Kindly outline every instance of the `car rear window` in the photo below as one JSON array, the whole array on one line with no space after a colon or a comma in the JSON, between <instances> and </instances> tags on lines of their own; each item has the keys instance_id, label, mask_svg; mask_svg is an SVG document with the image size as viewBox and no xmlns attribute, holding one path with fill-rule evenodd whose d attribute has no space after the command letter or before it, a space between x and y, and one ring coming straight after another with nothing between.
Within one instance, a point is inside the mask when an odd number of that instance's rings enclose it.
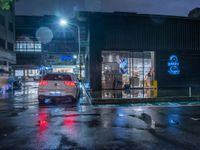
<instances>
[{"instance_id":1,"label":"car rear window","mask_svg":"<svg viewBox=\"0 0 200 150\"><path fill-rule=\"evenodd\" d=\"M60 80L60 81L64 80L67 81L65 80L70 81L72 80L70 75L60 74L48 74L44 76L43 79L44 80Z\"/></svg>"}]
</instances>

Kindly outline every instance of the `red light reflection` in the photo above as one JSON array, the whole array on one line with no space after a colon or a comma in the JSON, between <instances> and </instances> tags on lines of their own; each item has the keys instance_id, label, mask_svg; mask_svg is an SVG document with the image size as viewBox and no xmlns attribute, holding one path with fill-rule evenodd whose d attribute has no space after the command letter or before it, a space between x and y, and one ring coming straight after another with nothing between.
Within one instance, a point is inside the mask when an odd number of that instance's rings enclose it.
<instances>
[{"instance_id":1,"label":"red light reflection","mask_svg":"<svg viewBox=\"0 0 200 150\"><path fill-rule=\"evenodd\" d=\"M76 125L77 121L76 123L77 117L78 116L72 116L74 115L70 116L65 116L63 119L63 124L65 128L65 132L66 131L68 136L69 136L70 139L76 140L78 137L78 133L77 129L78 129Z\"/></svg>"},{"instance_id":2,"label":"red light reflection","mask_svg":"<svg viewBox=\"0 0 200 150\"><path fill-rule=\"evenodd\" d=\"M39 132L40 134L44 132L48 127L48 120L47 122L48 118L48 115L44 112L40 112L39 115L39 119L38 123L39 127Z\"/></svg>"},{"instance_id":3,"label":"red light reflection","mask_svg":"<svg viewBox=\"0 0 200 150\"><path fill-rule=\"evenodd\" d=\"M47 128L48 122L45 120L40 120L39 123L40 126L45 128L46 126Z\"/></svg>"},{"instance_id":4,"label":"red light reflection","mask_svg":"<svg viewBox=\"0 0 200 150\"><path fill-rule=\"evenodd\" d=\"M73 125L75 122L75 116L68 116L64 118L64 125L67 126L73 126Z\"/></svg>"}]
</instances>

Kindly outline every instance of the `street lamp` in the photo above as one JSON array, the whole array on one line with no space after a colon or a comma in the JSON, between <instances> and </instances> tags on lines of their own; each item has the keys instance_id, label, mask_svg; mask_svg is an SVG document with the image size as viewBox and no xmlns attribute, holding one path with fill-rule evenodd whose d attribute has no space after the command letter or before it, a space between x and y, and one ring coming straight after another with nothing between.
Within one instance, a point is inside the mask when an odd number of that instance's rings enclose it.
<instances>
[{"instance_id":1,"label":"street lamp","mask_svg":"<svg viewBox=\"0 0 200 150\"><path fill-rule=\"evenodd\" d=\"M72 58L77 59L77 56L75 55L72 56L74 57Z\"/></svg>"},{"instance_id":2,"label":"street lamp","mask_svg":"<svg viewBox=\"0 0 200 150\"><path fill-rule=\"evenodd\" d=\"M67 20L66 20L62 18L61 20L60 18L59 24L62 26L67 26L68 24Z\"/></svg>"},{"instance_id":3,"label":"street lamp","mask_svg":"<svg viewBox=\"0 0 200 150\"><path fill-rule=\"evenodd\" d=\"M78 32L78 50L79 64L79 70L80 76L79 74L80 79L82 79L82 75L81 74L82 70L81 65L81 55L80 40L80 29L79 25L69 22L65 19L63 18L61 18L59 22L59 25L63 27L65 27L69 25L76 27Z\"/></svg>"}]
</instances>

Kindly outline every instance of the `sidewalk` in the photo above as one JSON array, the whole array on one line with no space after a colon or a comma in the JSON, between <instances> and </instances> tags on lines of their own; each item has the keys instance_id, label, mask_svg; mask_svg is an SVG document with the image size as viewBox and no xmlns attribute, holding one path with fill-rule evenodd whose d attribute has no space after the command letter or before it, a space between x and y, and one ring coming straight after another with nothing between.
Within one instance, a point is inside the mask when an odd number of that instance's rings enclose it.
<instances>
[{"instance_id":1,"label":"sidewalk","mask_svg":"<svg viewBox=\"0 0 200 150\"><path fill-rule=\"evenodd\" d=\"M151 89L133 89L128 91L122 90L105 90L93 92L91 91L87 91L88 95L88 97L93 105L106 104L122 104L141 103L146 103L165 102L175 102L194 101L200 101L200 93L198 96L198 94L191 96L189 96L187 92L185 90L181 91L173 91L175 90L169 91L169 90L160 92L161 94L157 96L158 97L153 96L153 90Z\"/></svg>"}]
</instances>

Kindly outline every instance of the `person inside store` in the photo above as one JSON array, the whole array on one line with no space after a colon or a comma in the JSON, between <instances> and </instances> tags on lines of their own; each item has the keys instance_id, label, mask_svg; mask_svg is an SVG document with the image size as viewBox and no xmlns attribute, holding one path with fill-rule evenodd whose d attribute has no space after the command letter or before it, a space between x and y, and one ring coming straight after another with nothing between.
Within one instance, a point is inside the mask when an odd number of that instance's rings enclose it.
<instances>
[{"instance_id":1,"label":"person inside store","mask_svg":"<svg viewBox=\"0 0 200 150\"><path fill-rule=\"evenodd\" d=\"M151 87L152 75L152 70L151 68L147 74L146 73L145 80L145 86L147 87Z\"/></svg>"},{"instance_id":2,"label":"person inside store","mask_svg":"<svg viewBox=\"0 0 200 150\"><path fill-rule=\"evenodd\" d=\"M130 89L131 87L129 81L128 80L126 81L125 82L123 89L124 89L126 94L129 94L130 93Z\"/></svg>"}]
</instances>

